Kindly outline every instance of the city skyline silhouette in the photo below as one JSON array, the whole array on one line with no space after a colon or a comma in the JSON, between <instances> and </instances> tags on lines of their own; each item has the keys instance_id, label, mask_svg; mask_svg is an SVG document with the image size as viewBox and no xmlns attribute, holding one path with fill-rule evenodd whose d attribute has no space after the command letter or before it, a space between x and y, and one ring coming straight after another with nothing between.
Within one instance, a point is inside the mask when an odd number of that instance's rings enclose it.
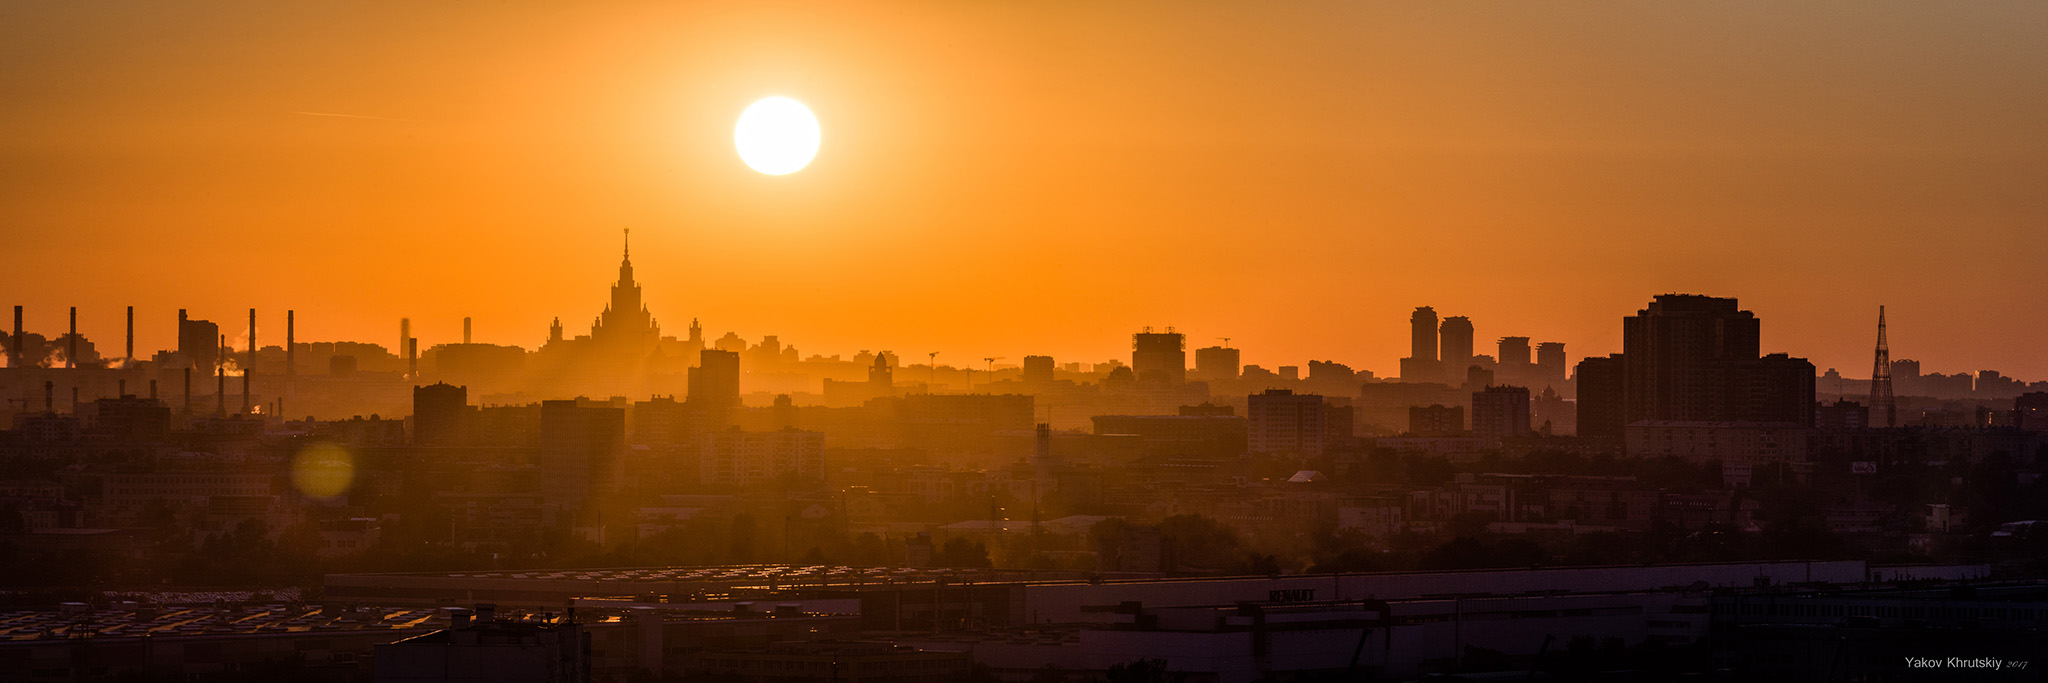
<instances>
[{"instance_id":1,"label":"city skyline silhouette","mask_svg":"<svg viewBox=\"0 0 2048 683\"><path fill-rule=\"evenodd\" d=\"M0 680L13 682L618 683L1321 683L1445 681L2037 681L2048 609L2048 239L2048 3L2027 0L1701 3L1280 1L573 3L198 0L172 4L26 2L0 6L0 305L0 515Z\"/></svg>"},{"instance_id":2,"label":"city skyline silhouette","mask_svg":"<svg viewBox=\"0 0 2048 683\"><path fill-rule=\"evenodd\" d=\"M1392 374L1401 331L1376 323L1429 304L1589 352L1620 347L1607 322L1648 293L1699 292L1738 297L1779 320L1772 342L1844 371L1863 366L1870 310L1890 305L1901 353L1957 370L2048 377L2048 362L2026 342L2048 329L2048 312L1991 295L2035 268L2042 98L2030 84L2048 71L2024 28L2039 9L2010 3L1973 14L1887 3L1846 24L1815 8L1649 8L1519 14L1524 29L1477 8L1153 9L1144 4L1012 14L992 8L927 11L898 26L851 8L818 13L783 7L729 15L651 6L495 10L280 8L224 3L214 13L29 7L5 37L29 58L2 65L13 245L18 263L0 275L45 331L72 305L93 337L120 333L112 311L299 309L318 339L376 339L399 316L417 320L424 339L453 338L458 320L473 317L480 340L524 346L602 273L618 229L637 228L652 299L751 336L778 334L831 350L919 344L970 355L1110 357L1117 343L1048 333L1072 322L1093 330L1159 324L1243 340L1252 361L1270 365L1326 355ZM750 102L781 92L816 108L826 141L813 166L787 176L758 175L731 151L731 124ZM1714 61L1724 34L1748 36L1743 59ZM1225 26L1257 27L1228 42L1196 45ZM586 43L546 29L558 25L609 38ZM1670 36L1650 49L1632 31ZM365 262L406 276L367 277ZM1979 88L1939 76L1973 73ZM1899 35L1913 51L1879 47Z\"/></svg>"}]
</instances>

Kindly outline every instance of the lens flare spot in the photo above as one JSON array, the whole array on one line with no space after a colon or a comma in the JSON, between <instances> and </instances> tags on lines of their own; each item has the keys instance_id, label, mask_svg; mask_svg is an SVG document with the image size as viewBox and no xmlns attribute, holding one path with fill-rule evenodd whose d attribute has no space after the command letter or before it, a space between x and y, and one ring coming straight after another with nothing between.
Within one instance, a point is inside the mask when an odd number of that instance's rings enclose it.
<instances>
[{"instance_id":1,"label":"lens flare spot","mask_svg":"<svg viewBox=\"0 0 2048 683\"><path fill-rule=\"evenodd\" d=\"M352 485L354 477L354 465L351 455L341 447L329 444L310 446L294 457L291 475L294 486L304 495L316 498L335 498L347 492Z\"/></svg>"}]
</instances>

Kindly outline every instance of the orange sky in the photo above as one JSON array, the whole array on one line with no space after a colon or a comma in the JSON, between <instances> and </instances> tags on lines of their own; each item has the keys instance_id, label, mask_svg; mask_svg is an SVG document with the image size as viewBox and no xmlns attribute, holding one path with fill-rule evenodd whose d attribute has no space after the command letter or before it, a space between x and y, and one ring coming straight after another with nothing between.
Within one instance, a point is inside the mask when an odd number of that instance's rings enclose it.
<instances>
[{"instance_id":1,"label":"orange sky","mask_svg":"<svg viewBox=\"0 0 2048 683\"><path fill-rule=\"evenodd\" d=\"M142 348L170 346L176 307L226 323L261 308L266 342L281 341L283 309L299 310L301 339L393 342L397 317L410 316L423 346L457 339L461 316L475 316L478 340L536 346L557 314L575 331L599 312L627 226L651 309L676 334L699 316L711 334L777 335L809 354L884 348L953 361L1048 352L1064 361L1127 357L1128 334L1143 325L1178 326L1196 347L1229 335L1249 362L1273 366L1326 358L1393 375L1413 305L1473 317L1483 349L1502 334L1565 341L1572 357L1620 350L1619 318L1668 290L1735 296L1764 319L1764 347L1866 375L1877 304L1891 306L1893 357L1922 359L1928 371L1994 370L2048 379L2048 2L1975 2L1455 3L521 3L483 2L11 3L0 7L0 292L28 309L31 330L58 334L71 304L103 349L119 350L121 306L137 305ZM823 123L824 148L806 171L774 178L748 170L732 151L731 124L751 101L779 93L808 103Z\"/></svg>"}]
</instances>

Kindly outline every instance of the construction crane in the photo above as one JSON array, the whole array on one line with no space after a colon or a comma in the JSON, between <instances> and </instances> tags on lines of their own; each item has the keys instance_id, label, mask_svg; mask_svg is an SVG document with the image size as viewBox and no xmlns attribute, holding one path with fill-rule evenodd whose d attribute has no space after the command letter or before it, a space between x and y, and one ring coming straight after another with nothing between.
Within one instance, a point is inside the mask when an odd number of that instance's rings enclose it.
<instances>
[{"instance_id":1,"label":"construction crane","mask_svg":"<svg viewBox=\"0 0 2048 683\"><path fill-rule=\"evenodd\" d=\"M1223 348L1228 348L1228 344L1231 338L1227 337L1218 337L1223 343Z\"/></svg>"},{"instance_id":2,"label":"construction crane","mask_svg":"<svg viewBox=\"0 0 2048 683\"><path fill-rule=\"evenodd\" d=\"M993 367L993 362L1004 357L988 357L983 359L988 363L990 376L988 381L991 385L994 382ZM969 372L968 386L970 393L972 389L971 372L971 366Z\"/></svg>"}]
</instances>

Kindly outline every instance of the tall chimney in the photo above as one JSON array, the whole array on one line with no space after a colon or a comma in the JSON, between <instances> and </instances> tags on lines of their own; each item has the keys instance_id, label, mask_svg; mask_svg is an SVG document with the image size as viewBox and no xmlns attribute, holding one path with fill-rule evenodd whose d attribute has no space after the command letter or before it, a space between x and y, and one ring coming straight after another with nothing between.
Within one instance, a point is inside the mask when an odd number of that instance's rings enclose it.
<instances>
[{"instance_id":1,"label":"tall chimney","mask_svg":"<svg viewBox=\"0 0 2048 683\"><path fill-rule=\"evenodd\" d=\"M69 329L67 354L65 368L76 368L77 346L76 306L69 308Z\"/></svg>"},{"instance_id":2,"label":"tall chimney","mask_svg":"<svg viewBox=\"0 0 2048 683\"><path fill-rule=\"evenodd\" d=\"M217 416L225 416L225 382L224 365L216 364L217 384L217 390L216 394L217 400Z\"/></svg>"},{"instance_id":3,"label":"tall chimney","mask_svg":"<svg viewBox=\"0 0 2048 683\"><path fill-rule=\"evenodd\" d=\"M468 344L472 343L472 319L468 317L463 318L463 344Z\"/></svg>"},{"instance_id":4,"label":"tall chimney","mask_svg":"<svg viewBox=\"0 0 2048 683\"><path fill-rule=\"evenodd\" d=\"M401 318L400 325L400 336L398 344L393 353L401 356L405 355L407 346L407 340L411 339L410 330L410 323L409 318Z\"/></svg>"},{"instance_id":5,"label":"tall chimney","mask_svg":"<svg viewBox=\"0 0 2048 683\"><path fill-rule=\"evenodd\" d=\"M418 381L418 363L417 340L408 338L406 347L407 365L407 376L410 381Z\"/></svg>"},{"instance_id":6,"label":"tall chimney","mask_svg":"<svg viewBox=\"0 0 2048 683\"><path fill-rule=\"evenodd\" d=\"M285 356L287 387L287 393L296 377L295 367L295 311L287 310L287 339Z\"/></svg>"},{"instance_id":7,"label":"tall chimney","mask_svg":"<svg viewBox=\"0 0 2048 683\"><path fill-rule=\"evenodd\" d=\"M134 360L134 308L132 305L127 307L126 312L126 340L124 360L127 364L132 364Z\"/></svg>"},{"instance_id":8,"label":"tall chimney","mask_svg":"<svg viewBox=\"0 0 2048 683\"><path fill-rule=\"evenodd\" d=\"M126 378L117 380L117 397L122 398L126 398L127 396L125 388L126 386Z\"/></svg>"},{"instance_id":9,"label":"tall chimney","mask_svg":"<svg viewBox=\"0 0 2048 683\"><path fill-rule=\"evenodd\" d=\"M158 380L154 379L149 379L149 398L153 401L158 399Z\"/></svg>"},{"instance_id":10,"label":"tall chimney","mask_svg":"<svg viewBox=\"0 0 2048 683\"><path fill-rule=\"evenodd\" d=\"M15 305L14 313L13 335L10 340L9 357L9 367L20 367L22 363L23 345L22 337L23 333L23 306Z\"/></svg>"},{"instance_id":11,"label":"tall chimney","mask_svg":"<svg viewBox=\"0 0 2048 683\"><path fill-rule=\"evenodd\" d=\"M251 308L249 312L249 319L247 351L247 361L243 367L242 386L243 403L241 412L245 414L249 413L251 409L251 386L254 367L256 363L257 337L257 309Z\"/></svg>"}]
</instances>

